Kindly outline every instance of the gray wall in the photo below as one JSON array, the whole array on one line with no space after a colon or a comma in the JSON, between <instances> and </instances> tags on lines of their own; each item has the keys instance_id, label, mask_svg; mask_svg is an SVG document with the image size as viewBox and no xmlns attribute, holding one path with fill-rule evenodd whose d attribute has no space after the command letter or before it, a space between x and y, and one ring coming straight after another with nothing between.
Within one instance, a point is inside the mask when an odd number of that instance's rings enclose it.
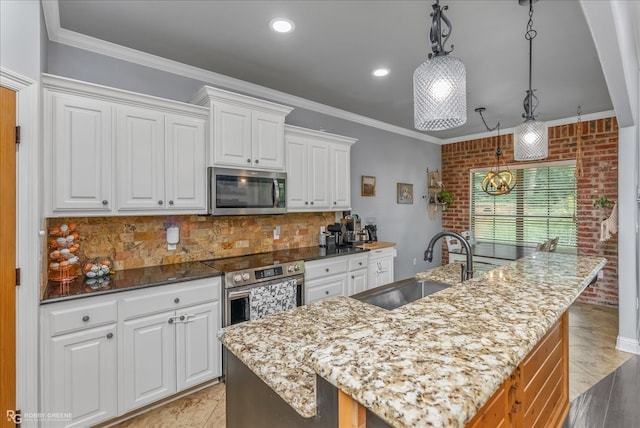
<instances>
[{"instance_id":1,"label":"gray wall","mask_svg":"<svg viewBox=\"0 0 640 428\"><path fill-rule=\"evenodd\" d=\"M295 108L286 119L287 123L312 129L323 129L329 132L359 139L351 151L351 191L353 212L359 214L364 221L368 219L377 224L379 240L396 242L398 255L395 261L395 278L400 279L412 276L428 267L440 265L440 251L433 263L427 265L423 260L423 254L430 237L441 229L441 219L429 220L425 200L421 198L426 192L426 169L440 169L440 146L307 110ZM183 101L187 101L204 83L199 81L60 44L49 42L48 47L48 73L152 95ZM396 187L398 182L414 184L414 205L401 205L396 203ZM376 176L376 197L362 197L360 191L361 175Z\"/></svg>"},{"instance_id":2,"label":"gray wall","mask_svg":"<svg viewBox=\"0 0 640 428\"><path fill-rule=\"evenodd\" d=\"M40 2L36 0L0 0L0 66L34 80L39 80L41 68L40 59L40 27L41 21Z\"/></svg>"}]
</instances>

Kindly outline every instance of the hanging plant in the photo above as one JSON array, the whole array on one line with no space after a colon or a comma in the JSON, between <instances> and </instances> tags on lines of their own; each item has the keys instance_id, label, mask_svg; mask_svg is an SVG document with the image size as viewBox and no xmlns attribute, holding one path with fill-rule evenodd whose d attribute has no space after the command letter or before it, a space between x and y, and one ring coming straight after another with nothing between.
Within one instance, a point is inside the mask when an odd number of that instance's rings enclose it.
<instances>
[{"instance_id":1,"label":"hanging plant","mask_svg":"<svg viewBox=\"0 0 640 428\"><path fill-rule=\"evenodd\" d=\"M446 190L443 189L437 193L437 199L438 203L441 203L447 205L451 205L453 202L453 195L450 191Z\"/></svg>"},{"instance_id":2,"label":"hanging plant","mask_svg":"<svg viewBox=\"0 0 640 428\"><path fill-rule=\"evenodd\" d=\"M600 196L594 201L593 206L596 208L610 208L613 206L613 202L603 196Z\"/></svg>"}]
</instances>

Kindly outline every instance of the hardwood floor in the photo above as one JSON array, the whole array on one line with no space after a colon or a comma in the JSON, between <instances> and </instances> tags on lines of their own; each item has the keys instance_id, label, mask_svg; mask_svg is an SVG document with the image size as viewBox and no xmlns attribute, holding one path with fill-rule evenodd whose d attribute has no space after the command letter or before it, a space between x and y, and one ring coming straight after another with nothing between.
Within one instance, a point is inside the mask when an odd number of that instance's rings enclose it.
<instances>
[{"instance_id":1,"label":"hardwood floor","mask_svg":"<svg viewBox=\"0 0 640 428\"><path fill-rule=\"evenodd\" d=\"M576 302L569 309L569 321L570 397L572 401L615 370L633 355L615 350L615 346L618 327L618 309L585 304ZM174 427L178 426L216 428L225 426L225 395L224 384L217 384L128 420L114 426L124 428L151 427L155 428ZM637 400L637 393L633 398Z\"/></svg>"}]
</instances>

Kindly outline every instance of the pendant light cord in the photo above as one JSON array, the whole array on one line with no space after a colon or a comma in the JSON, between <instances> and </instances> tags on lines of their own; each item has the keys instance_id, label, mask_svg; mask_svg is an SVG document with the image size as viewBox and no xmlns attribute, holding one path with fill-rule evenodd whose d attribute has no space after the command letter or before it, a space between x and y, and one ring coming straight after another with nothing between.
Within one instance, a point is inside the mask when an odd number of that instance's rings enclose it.
<instances>
[{"instance_id":1,"label":"pendant light cord","mask_svg":"<svg viewBox=\"0 0 640 428\"><path fill-rule=\"evenodd\" d=\"M532 88L532 50L533 40L537 35L537 31L533 27L533 0L530 0L529 17L527 25L527 30L525 34L525 39L529 41L529 84L527 93L523 105L525 112L522 116L528 120L534 120L535 116L534 111L538 103L538 98L534 95L534 91Z\"/></svg>"}]
</instances>

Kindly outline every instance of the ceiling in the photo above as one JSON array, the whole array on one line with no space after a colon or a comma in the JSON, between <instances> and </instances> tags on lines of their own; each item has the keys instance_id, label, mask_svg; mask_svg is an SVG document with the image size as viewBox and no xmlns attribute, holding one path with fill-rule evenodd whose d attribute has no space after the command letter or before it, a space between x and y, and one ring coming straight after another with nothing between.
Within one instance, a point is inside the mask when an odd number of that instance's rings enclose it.
<instances>
[{"instance_id":1,"label":"ceiling","mask_svg":"<svg viewBox=\"0 0 640 428\"><path fill-rule=\"evenodd\" d=\"M100 0L59 0L60 27L69 30L304 98L414 131L412 74L430 51L428 37L432 1L284 1ZM467 123L455 129L427 133L442 140L487 131L474 109L483 106L487 108L485 116L491 127L499 120L503 129L515 126L522 121L522 103L528 84L528 42L524 39L529 7L520 6L517 0L441 0L450 9L444 13L454 26L447 48L452 42L455 47L453 54L464 62L467 70ZM575 0L542 0L534 4L533 24L538 33L533 43L533 86L540 100L539 119L544 121L574 117L580 104L583 115L612 110L612 105L593 41L579 2ZM295 22L295 30L289 34L276 34L269 29L269 22L276 17L285 17ZM392 71L385 78L374 78L370 72L381 65Z\"/></svg>"}]
</instances>

